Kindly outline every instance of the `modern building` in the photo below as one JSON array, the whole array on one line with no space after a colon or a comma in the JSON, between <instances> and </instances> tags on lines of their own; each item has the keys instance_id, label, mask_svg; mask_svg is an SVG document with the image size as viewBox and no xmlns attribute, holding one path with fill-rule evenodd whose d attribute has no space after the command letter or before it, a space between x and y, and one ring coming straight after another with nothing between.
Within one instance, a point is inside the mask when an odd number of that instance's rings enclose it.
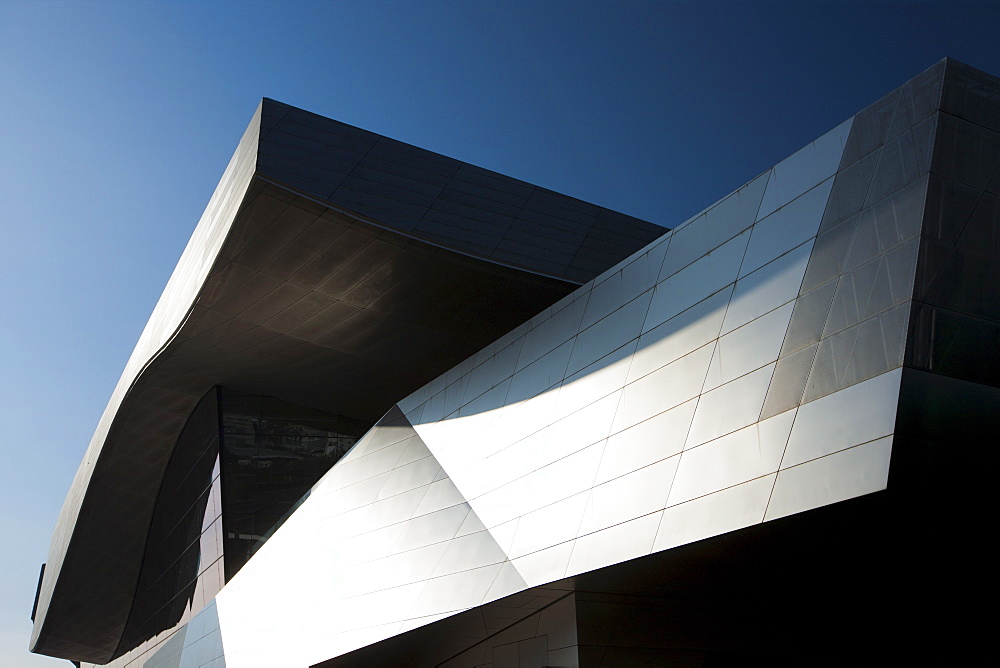
<instances>
[{"instance_id":1,"label":"modern building","mask_svg":"<svg viewBox=\"0 0 1000 668\"><path fill-rule=\"evenodd\" d=\"M670 230L269 100L263 100L163 293L100 422L59 518L33 610L32 651L83 662L121 666L607 666L852 665L898 661L955 661L983 646L991 626L973 604L992 582L986 537L1000 420L1000 79L946 58L698 215Z\"/></svg>"}]
</instances>

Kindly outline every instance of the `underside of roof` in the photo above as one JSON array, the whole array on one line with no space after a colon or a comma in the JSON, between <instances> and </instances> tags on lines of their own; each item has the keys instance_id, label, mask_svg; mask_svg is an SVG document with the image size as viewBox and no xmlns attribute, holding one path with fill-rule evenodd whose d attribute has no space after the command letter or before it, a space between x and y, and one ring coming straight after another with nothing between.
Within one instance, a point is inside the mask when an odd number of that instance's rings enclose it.
<instances>
[{"instance_id":1,"label":"underside of roof","mask_svg":"<svg viewBox=\"0 0 1000 668\"><path fill-rule=\"evenodd\" d=\"M101 664L128 650L120 642L134 600L155 501L177 437L198 401L215 384L373 422L398 400L667 230L265 99L255 115L137 344L87 451L57 523L37 603L31 651ZM503 230L496 222L509 190L521 192L524 200ZM444 228L432 220L464 196L463 210ZM384 197L389 180L402 185L394 199ZM371 144L343 145L351 133ZM392 209L406 209L415 222ZM462 194L477 187L481 195Z\"/></svg>"}]
</instances>

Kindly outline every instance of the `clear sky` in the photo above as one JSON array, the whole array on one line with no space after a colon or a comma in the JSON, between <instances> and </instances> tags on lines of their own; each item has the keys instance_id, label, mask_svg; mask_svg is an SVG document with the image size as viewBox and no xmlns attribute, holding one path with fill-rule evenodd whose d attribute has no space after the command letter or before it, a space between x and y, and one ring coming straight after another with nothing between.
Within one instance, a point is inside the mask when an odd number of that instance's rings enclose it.
<instances>
[{"instance_id":1,"label":"clear sky","mask_svg":"<svg viewBox=\"0 0 1000 668\"><path fill-rule=\"evenodd\" d=\"M0 326L0 666L70 665L26 653L36 579L62 501L103 409L150 312L262 95L668 226L682 222L946 55L1000 75L1000 7L990 3L751 2L446 2L57 2L0 0Z\"/></svg>"}]
</instances>

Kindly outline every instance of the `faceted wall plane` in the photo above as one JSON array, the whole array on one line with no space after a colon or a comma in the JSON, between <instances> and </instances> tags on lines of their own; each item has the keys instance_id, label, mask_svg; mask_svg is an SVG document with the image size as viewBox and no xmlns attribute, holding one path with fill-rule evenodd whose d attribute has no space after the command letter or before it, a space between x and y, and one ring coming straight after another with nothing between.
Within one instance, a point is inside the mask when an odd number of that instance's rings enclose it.
<instances>
[{"instance_id":1,"label":"faceted wall plane","mask_svg":"<svg viewBox=\"0 0 1000 668\"><path fill-rule=\"evenodd\" d=\"M357 420L363 432L401 398L666 231L661 227L265 99L258 109L138 343L96 431L61 512L39 588L31 645L34 651L69 659L109 662L139 640L144 646L163 637L133 637L136 620L155 613L139 609L146 547L163 541L153 520L159 496L172 497L166 474L184 425L202 397L216 384ZM361 152L344 137L365 135L370 144ZM489 242L468 240L480 232ZM416 220L400 218L401 207ZM231 533L262 535L252 530Z\"/></svg>"},{"instance_id":2,"label":"faceted wall plane","mask_svg":"<svg viewBox=\"0 0 1000 668\"><path fill-rule=\"evenodd\" d=\"M959 550L982 533L996 456L981 433L1000 430L1000 285L1000 80L945 59L717 203L592 279L396 403L311 490L303 502L189 626L185 636L165 643L149 665L190 661L241 666L486 665L574 665L745 662L767 658L793 665L839 665L859 648L887 657L905 638L882 623L891 618L923 639L919 652L958 652L954 638L986 624L967 620L958 591L973 589L987 566L987 549ZM332 173L307 184L326 198L347 197L345 181ZM961 586L942 586L934 568ZM939 541L928 530L954 532Z\"/></svg>"},{"instance_id":3,"label":"faceted wall plane","mask_svg":"<svg viewBox=\"0 0 1000 668\"><path fill-rule=\"evenodd\" d=\"M943 61L703 212L612 268L405 399L328 474L296 515L217 598L229 665L265 665L270 650L301 666L339 655L525 589L886 489L906 355L911 327L922 328L927 316L912 317L915 280L929 271L920 257L928 189L956 122L939 111L943 82L959 75ZM275 577L286 551L336 563L322 582ZM248 609L335 620L337 632L321 635L310 623L266 630ZM986 314L985 296L966 293L967 311ZM978 176L982 189L994 176Z\"/></svg>"},{"instance_id":4,"label":"faceted wall plane","mask_svg":"<svg viewBox=\"0 0 1000 668\"><path fill-rule=\"evenodd\" d=\"M644 221L426 150L265 98L257 173L261 176L289 186L326 202L371 218L425 240L460 249L492 261L525 268L563 280L582 283L663 233L661 229Z\"/></svg>"}]
</instances>

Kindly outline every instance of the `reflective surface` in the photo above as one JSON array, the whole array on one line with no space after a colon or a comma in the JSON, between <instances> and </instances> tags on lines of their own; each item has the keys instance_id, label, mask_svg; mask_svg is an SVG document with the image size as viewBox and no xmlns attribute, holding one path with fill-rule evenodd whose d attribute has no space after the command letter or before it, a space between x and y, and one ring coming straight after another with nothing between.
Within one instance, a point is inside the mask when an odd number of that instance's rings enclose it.
<instances>
[{"instance_id":1,"label":"reflective surface","mask_svg":"<svg viewBox=\"0 0 1000 668\"><path fill-rule=\"evenodd\" d=\"M272 570L293 555L310 554L328 564L320 598L336 605L326 621L339 631L319 638L309 635L310 624L285 631L284 658L299 663L346 651L442 615L473 607L513 591L642 556L692 538L670 509L713 496L738 504L743 497L727 490L757 480L767 480L766 494L756 487L754 522L762 522L795 418L794 409L759 421L806 269L849 122L783 167L784 184L773 187L771 211L760 211L772 174L766 174L709 209L655 245L576 291L404 400L323 478L303 505L219 595L220 617L227 635L229 665L260 665L276 658L277 647L260 643L256 611L295 616L317 595L291 584L306 574L282 575L280 588ZM449 480L451 506L420 514L421 499L442 480ZM720 531L749 522L743 509L699 502L698 508L714 507ZM761 227L746 273L740 271L759 223ZM406 455L419 440L418 454Z\"/></svg>"},{"instance_id":2,"label":"reflective surface","mask_svg":"<svg viewBox=\"0 0 1000 668\"><path fill-rule=\"evenodd\" d=\"M164 490L157 502L135 600L119 653L134 649L144 641L187 621L213 599L224 584L223 561L222 499L220 489L219 446L219 394L214 388L203 397L185 425L164 477Z\"/></svg>"},{"instance_id":3,"label":"reflective surface","mask_svg":"<svg viewBox=\"0 0 1000 668\"><path fill-rule=\"evenodd\" d=\"M271 397L245 394L223 388L219 390L220 417L222 520L224 530L225 580L230 580L254 553L280 525L310 489L354 444L367 428L361 421L287 403Z\"/></svg>"},{"instance_id":4,"label":"reflective surface","mask_svg":"<svg viewBox=\"0 0 1000 668\"><path fill-rule=\"evenodd\" d=\"M262 119L268 130L261 140L258 170L262 175L330 203L372 218L417 237L502 263L578 283L592 278L664 233L665 228L407 144L265 98Z\"/></svg>"},{"instance_id":5,"label":"reflective surface","mask_svg":"<svg viewBox=\"0 0 1000 668\"><path fill-rule=\"evenodd\" d=\"M948 640L931 632L940 625L952 631L965 621L946 622L944 614L929 614L928 604L949 600L934 589L912 592L914 570L900 565L916 542L892 526L892 507L883 493L769 523L758 524L774 475L730 488L751 527L727 526L730 533L535 587L440 620L433 618L401 628L398 635L318 664L326 668L358 668L377 665L415 667L435 665L457 668L476 666L726 665L835 666L868 662L874 665L943 660L957 652ZM689 508L692 531L721 516L695 501L675 508ZM879 625L888 608L898 615L904 627ZM927 640L914 647L909 635L915 628L927 633Z\"/></svg>"},{"instance_id":6,"label":"reflective surface","mask_svg":"<svg viewBox=\"0 0 1000 668\"><path fill-rule=\"evenodd\" d=\"M162 476L184 421L204 393L220 381L246 392L281 397L296 404L349 415L369 425L398 399L566 294L574 284L527 273L413 239L342 210L334 210L253 176L258 127L252 125L208 210L142 338L93 439L56 530L40 591L35 635L39 651L106 662L117 649L137 586L153 509ZM101 573L100 577L71 577L56 590L64 556L74 564L65 573ZM79 606L87 607L94 629L74 619ZM69 635L38 640L47 624ZM89 480L128 480L122 485L88 487ZM53 593L61 600L47 613Z\"/></svg>"},{"instance_id":7,"label":"reflective surface","mask_svg":"<svg viewBox=\"0 0 1000 668\"><path fill-rule=\"evenodd\" d=\"M903 362L903 351L910 314L908 300L912 298L921 224L928 189L933 129L938 117L932 100L943 78L944 67L941 63L856 117L804 275L774 376L761 417L769 417L899 367Z\"/></svg>"},{"instance_id":8,"label":"reflective surface","mask_svg":"<svg viewBox=\"0 0 1000 668\"><path fill-rule=\"evenodd\" d=\"M433 663L587 662L599 654L621 664L685 662L850 663L857 651L885 658L885 611L917 628L947 627L954 608L927 574L947 563L948 578L962 578L968 550L954 550L955 540L927 540L927 527L981 526L994 455L983 439L999 413L994 346L997 197L985 161L961 162L961 152L992 156L994 115L983 111L985 81L943 62L658 241L494 341L399 402L336 464L216 598L228 666L375 665L418 656ZM272 318L269 300L213 295L222 310ZM384 146L430 170L456 168L395 146ZM283 446L269 441L244 458L257 469ZM345 294L354 269L348 261L344 280L323 278L324 289ZM982 121L938 114L938 98ZM270 282L234 271L233 277L273 295ZM333 326L327 342L337 349L355 335ZM394 258L392 248L370 243L356 251ZM235 419L225 437L251 432ZM963 94L938 94L953 79ZM432 660L438 640L448 653ZM507 630L492 615L507 615Z\"/></svg>"}]
</instances>

